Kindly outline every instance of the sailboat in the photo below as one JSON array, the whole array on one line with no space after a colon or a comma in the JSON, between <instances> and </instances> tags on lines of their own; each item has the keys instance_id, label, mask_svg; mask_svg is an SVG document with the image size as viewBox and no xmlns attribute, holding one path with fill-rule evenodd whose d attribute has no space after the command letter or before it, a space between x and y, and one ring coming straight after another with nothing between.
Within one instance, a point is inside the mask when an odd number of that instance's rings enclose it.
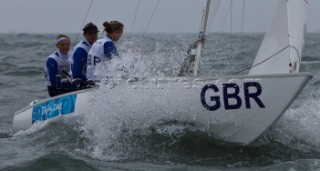
<instances>
[{"instance_id":1,"label":"sailboat","mask_svg":"<svg viewBox=\"0 0 320 171\"><path fill-rule=\"evenodd\" d=\"M163 78L151 78L141 81L128 81L125 85L110 87L105 93L111 103L119 103L123 106L129 106L119 110L127 110L128 112L145 113L157 111L169 111L173 115L183 115L199 125L206 125L207 129L214 138L228 142L247 145L259 137L282 116L312 77L311 73L300 73L299 68L301 61L301 54L304 41L305 25L308 3L304 0L279 0L270 28L266 34L253 65L249 69L249 75L218 77L201 77L199 73L202 53L208 29L218 9L221 0L206 0L198 40L195 45L193 67L191 76ZM33 124L46 121L61 115L82 114L90 113L88 107L90 96L93 90L82 90L34 103L27 107L16 112L13 121L13 133L30 128Z\"/></svg>"}]
</instances>

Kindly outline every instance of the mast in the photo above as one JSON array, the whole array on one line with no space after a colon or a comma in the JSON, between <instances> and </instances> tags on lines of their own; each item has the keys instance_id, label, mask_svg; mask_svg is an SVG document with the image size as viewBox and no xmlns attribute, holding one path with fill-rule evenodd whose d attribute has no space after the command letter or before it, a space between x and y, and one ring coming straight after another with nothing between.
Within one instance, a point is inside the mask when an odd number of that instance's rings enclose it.
<instances>
[{"instance_id":1,"label":"mast","mask_svg":"<svg viewBox=\"0 0 320 171\"><path fill-rule=\"evenodd\" d=\"M203 12L202 21L198 38L197 46L196 51L195 63L194 74L195 77L198 77L199 75L200 61L202 56L202 52L204 47L206 36L207 29L208 23L209 14L210 12L211 0L207 0L207 2L205 8Z\"/></svg>"}]
</instances>

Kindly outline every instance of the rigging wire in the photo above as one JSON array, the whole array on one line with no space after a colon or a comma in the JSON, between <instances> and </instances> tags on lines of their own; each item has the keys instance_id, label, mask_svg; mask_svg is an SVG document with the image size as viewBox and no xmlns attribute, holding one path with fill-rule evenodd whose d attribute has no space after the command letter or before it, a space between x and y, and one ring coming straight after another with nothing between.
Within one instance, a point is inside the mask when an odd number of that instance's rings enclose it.
<instances>
[{"instance_id":1,"label":"rigging wire","mask_svg":"<svg viewBox=\"0 0 320 171\"><path fill-rule=\"evenodd\" d=\"M241 20L240 31L240 35L238 35L237 42L237 44L235 48L237 49L241 49L241 43L243 39L243 30L244 26L245 12L246 0L241 1L243 2L242 7L242 13L241 18L242 16ZM242 56L246 56L248 54L245 52L244 51L245 55Z\"/></svg>"},{"instance_id":2,"label":"rigging wire","mask_svg":"<svg viewBox=\"0 0 320 171\"><path fill-rule=\"evenodd\" d=\"M233 0L230 0L230 10L231 8L230 13L230 48L232 51L233 47L233 40L232 39L234 38L233 31Z\"/></svg>"},{"instance_id":3,"label":"rigging wire","mask_svg":"<svg viewBox=\"0 0 320 171\"><path fill-rule=\"evenodd\" d=\"M238 48L239 48L243 38L243 32L244 26L245 16L246 4L246 0L243 0L242 9L242 13L241 18L242 16L241 20L240 33L240 35L238 41Z\"/></svg>"},{"instance_id":4,"label":"rigging wire","mask_svg":"<svg viewBox=\"0 0 320 171\"><path fill-rule=\"evenodd\" d=\"M233 30L233 0L230 0L230 10L231 8L230 13L230 30L232 36Z\"/></svg>"},{"instance_id":5,"label":"rigging wire","mask_svg":"<svg viewBox=\"0 0 320 171\"><path fill-rule=\"evenodd\" d=\"M239 48L243 38L243 31L244 27L245 13L246 7L245 9L246 5L246 0L243 0L242 11L241 25L240 28L240 35L238 41L238 48Z\"/></svg>"},{"instance_id":6,"label":"rigging wire","mask_svg":"<svg viewBox=\"0 0 320 171\"><path fill-rule=\"evenodd\" d=\"M242 16L241 24L240 37L241 38L242 38L244 25L245 14L246 6L246 0L243 0Z\"/></svg>"},{"instance_id":7,"label":"rigging wire","mask_svg":"<svg viewBox=\"0 0 320 171\"><path fill-rule=\"evenodd\" d=\"M158 0L156 5L150 18L146 28L143 34L144 37L147 32L153 18L155 14L156 10L157 10L160 3L160 0Z\"/></svg>"},{"instance_id":8,"label":"rigging wire","mask_svg":"<svg viewBox=\"0 0 320 171\"><path fill-rule=\"evenodd\" d=\"M241 18L242 16L241 20L240 33L238 40L237 49L241 49L241 47L243 39L243 31L244 27L245 13L246 7L245 9L246 5L246 0L243 0L242 9L242 13ZM246 51L244 51L244 53L243 57L246 57L247 55Z\"/></svg>"},{"instance_id":9,"label":"rigging wire","mask_svg":"<svg viewBox=\"0 0 320 171\"><path fill-rule=\"evenodd\" d=\"M134 27L135 25L136 19L139 9L141 1L142 0L138 0L138 1L135 13L134 19L132 24L131 33L130 34L134 33L133 32Z\"/></svg>"},{"instance_id":10,"label":"rigging wire","mask_svg":"<svg viewBox=\"0 0 320 171\"><path fill-rule=\"evenodd\" d=\"M223 21L222 25L220 29L220 32L222 32L226 22L227 18L228 14L229 16L230 8L231 7L229 4L227 11L223 20Z\"/></svg>"},{"instance_id":11,"label":"rigging wire","mask_svg":"<svg viewBox=\"0 0 320 171\"><path fill-rule=\"evenodd\" d=\"M243 0L242 9L241 22L240 31L240 35L238 41L237 39L238 45L237 43L236 47L234 46L233 41L232 39L235 38L233 34L233 4L233 0L230 1L230 5L228 9L229 12L230 11L230 29L231 35L230 42L231 40L230 45L230 49L232 50L234 48L240 48L240 45L242 41L243 35L244 22L245 16L246 4L246 0ZM235 57L236 56L232 56L230 52L230 59ZM227 16L226 15L225 19L226 21ZM228 70L228 67L225 69ZM227 14L229 13L228 11L227 13ZM225 21L223 22L225 23Z\"/></svg>"},{"instance_id":12,"label":"rigging wire","mask_svg":"<svg viewBox=\"0 0 320 171\"><path fill-rule=\"evenodd\" d=\"M85 15L85 17L80 27L80 29L77 36L76 40L78 40L81 33L82 28L84 25L88 16L90 11L93 4L93 1L95 0L91 0L91 2L89 6Z\"/></svg>"},{"instance_id":13,"label":"rigging wire","mask_svg":"<svg viewBox=\"0 0 320 171\"><path fill-rule=\"evenodd\" d=\"M279 54L283 52L285 50L289 48L293 48L296 52L299 59L299 61L301 61L301 57L299 51L295 46L289 45L288 45L271 56L260 62L256 64L251 66L238 71L230 74L233 75L238 74L240 73L253 68L258 66L275 57Z\"/></svg>"},{"instance_id":14,"label":"rigging wire","mask_svg":"<svg viewBox=\"0 0 320 171\"><path fill-rule=\"evenodd\" d=\"M233 47L233 37L234 39L233 32L233 0L230 0L229 8L230 12L230 32L229 47L229 57L227 54L225 57L225 61L229 61L228 60L233 58L234 57L233 52L234 52ZM225 69L225 73L228 73L229 71L229 67L231 66L227 65L226 65Z\"/></svg>"}]
</instances>

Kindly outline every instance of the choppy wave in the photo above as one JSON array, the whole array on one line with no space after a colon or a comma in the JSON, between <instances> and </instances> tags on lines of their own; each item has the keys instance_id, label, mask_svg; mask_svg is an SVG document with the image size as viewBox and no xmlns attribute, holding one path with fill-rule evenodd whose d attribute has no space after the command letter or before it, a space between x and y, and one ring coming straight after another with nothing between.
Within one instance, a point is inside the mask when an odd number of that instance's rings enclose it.
<instances>
[{"instance_id":1,"label":"choppy wave","mask_svg":"<svg viewBox=\"0 0 320 171\"><path fill-rule=\"evenodd\" d=\"M318 134L318 130L300 129L296 130L289 128L296 126L302 127L303 122L298 118L295 119L286 117L276 125L262 137L249 146L241 146L234 144L225 143L214 139L210 133L199 129L193 122L180 122L176 120L161 120L150 123L140 124L130 118L123 118L111 115L106 112L101 112L90 117L81 115L74 117L61 117L42 125L37 125L27 131L20 132L12 137L6 138L25 139L24 144L26 150L34 150L34 145L43 152L39 157L23 162L14 167L8 167L18 169L22 167L32 168L36 165L51 168L57 168L53 164L63 159L68 160L63 164L62 168L67 167L69 162L75 162L75 166L91 167L94 161L127 163L135 161L151 163L163 165L178 164L193 166L212 166L224 168L259 167L275 166L275 168L279 168L279 162L283 166L291 166L290 161L307 161L311 158L316 158L320 155L319 144L315 144L320 141L314 136ZM287 127L282 127L284 123ZM93 120L90 123L89 118Z\"/></svg>"}]
</instances>

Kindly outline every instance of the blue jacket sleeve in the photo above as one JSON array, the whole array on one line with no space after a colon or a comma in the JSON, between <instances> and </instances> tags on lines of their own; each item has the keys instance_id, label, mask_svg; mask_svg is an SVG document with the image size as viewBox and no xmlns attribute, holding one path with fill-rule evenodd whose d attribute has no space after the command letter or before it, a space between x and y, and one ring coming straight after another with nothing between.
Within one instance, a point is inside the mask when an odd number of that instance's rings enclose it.
<instances>
[{"instance_id":1,"label":"blue jacket sleeve","mask_svg":"<svg viewBox=\"0 0 320 171\"><path fill-rule=\"evenodd\" d=\"M82 72L86 69L84 67L86 66L87 58L88 55L86 51L82 48L77 48L73 55L73 57L72 74L74 79L79 78L85 80L86 80L86 75Z\"/></svg>"},{"instance_id":2,"label":"blue jacket sleeve","mask_svg":"<svg viewBox=\"0 0 320 171\"><path fill-rule=\"evenodd\" d=\"M58 65L56 61L57 60L55 60L51 58L50 57L47 61L46 65L48 70L49 81L50 81L52 87L56 87L57 83L56 76L58 72Z\"/></svg>"},{"instance_id":3,"label":"blue jacket sleeve","mask_svg":"<svg viewBox=\"0 0 320 171\"><path fill-rule=\"evenodd\" d=\"M106 42L104 45L104 53L107 58L110 59L114 56L119 56L118 51L117 53L117 49L114 43L112 42Z\"/></svg>"}]
</instances>

